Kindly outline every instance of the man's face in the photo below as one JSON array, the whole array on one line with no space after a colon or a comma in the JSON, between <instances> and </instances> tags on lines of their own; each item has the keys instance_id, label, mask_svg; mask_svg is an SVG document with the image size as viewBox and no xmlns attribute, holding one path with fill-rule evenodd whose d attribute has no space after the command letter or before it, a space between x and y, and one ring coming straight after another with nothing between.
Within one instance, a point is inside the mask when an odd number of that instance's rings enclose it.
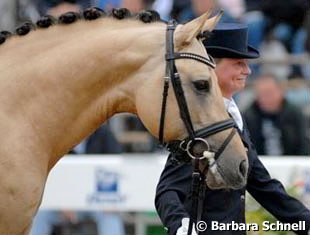
<instances>
[{"instance_id":1,"label":"man's face","mask_svg":"<svg viewBox=\"0 0 310 235\"><path fill-rule=\"evenodd\" d=\"M231 98L233 95L241 90L245 88L246 79L251 73L251 71L249 67L246 59L224 58L220 60L215 69L216 74L217 74L219 85L221 89L223 96L227 98Z\"/></svg>"},{"instance_id":2,"label":"man's face","mask_svg":"<svg viewBox=\"0 0 310 235\"><path fill-rule=\"evenodd\" d=\"M257 80L255 84L255 88L257 99L258 104L261 109L262 110L267 113L276 113L282 108L282 104L284 99L284 94L282 89L279 84L278 84L268 76L266 77L257 78Z\"/></svg>"}]
</instances>

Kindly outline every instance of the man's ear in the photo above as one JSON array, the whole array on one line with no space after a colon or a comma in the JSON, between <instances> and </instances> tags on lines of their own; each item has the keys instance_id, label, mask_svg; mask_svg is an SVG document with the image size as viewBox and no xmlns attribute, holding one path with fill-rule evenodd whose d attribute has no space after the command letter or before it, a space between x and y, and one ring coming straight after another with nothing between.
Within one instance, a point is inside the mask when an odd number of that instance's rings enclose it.
<instances>
[{"instance_id":1,"label":"man's ear","mask_svg":"<svg viewBox=\"0 0 310 235\"><path fill-rule=\"evenodd\" d=\"M186 46L188 46L201 32L206 31L212 31L215 27L222 15L223 15L223 11L220 12L220 13L213 17L209 19L208 18L211 13L211 10L210 10L199 17L189 22L184 25L179 25L176 30L175 37L175 47L179 50Z\"/></svg>"}]
</instances>

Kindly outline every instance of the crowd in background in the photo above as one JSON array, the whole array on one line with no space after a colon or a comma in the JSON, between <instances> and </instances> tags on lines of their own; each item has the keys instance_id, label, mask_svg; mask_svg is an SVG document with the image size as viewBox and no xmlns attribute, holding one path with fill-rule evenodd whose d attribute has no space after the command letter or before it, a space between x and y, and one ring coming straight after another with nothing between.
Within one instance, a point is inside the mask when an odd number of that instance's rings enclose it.
<instances>
[{"instance_id":1,"label":"crowd in background","mask_svg":"<svg viewBox=\"0 0 310 235\"><path fill-rule=\"evenodd\" d=\"M249 25L249 41L252 46L260 49L261 59L252 65L252 74L249 80L249 88L236 98L242 109L254 143L260 155L310 155L310 67L307 55L310 51L310 8L308 0L271 0L181 0L85 0L0 0L0 30L14 30L20 23L26 20L37 21L41 15L50 14L56 16L68 11L79 11L91 6L97 6L108 11L114 8L124 7L134 12L151 8L159 12L163 20L174 18L182 23L197 17L211 8L216 9L224 9L225 13L221 20L223 22L239 22ZM151 152L160 150L157 146L157 141L146 133L145 129L137 118L128 115L124 117L116 117L101 127L92 135L74 148L70 153L95 154L129 152ZM63 221L73 221L79 218L90 218L97 223L97 235L107 235L107 231L116 231L112 235L121 235L125 234L121 218L113 214L93 213L88 214L67 212L38 213L32 235L41 234L43 230L52 233L60 227L55 226ZM134 143L131 133L143 133ZM93 227L90 222L84 226ZM128 139L124 138L125 134L129 135Z\"/></svg>"}]
</instances>

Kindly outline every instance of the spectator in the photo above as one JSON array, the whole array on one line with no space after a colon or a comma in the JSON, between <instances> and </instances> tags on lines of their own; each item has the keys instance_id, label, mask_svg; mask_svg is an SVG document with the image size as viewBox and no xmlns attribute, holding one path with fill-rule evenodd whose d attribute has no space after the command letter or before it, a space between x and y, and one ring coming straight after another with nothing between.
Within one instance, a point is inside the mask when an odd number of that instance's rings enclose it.
<instances>
[{"instance_id":1,"label":"spectator","mask_svg":"<svg viewBox=\"0 0 310 235\"><path fill-rule=\"evenodd\" d=\"M265 155L305 155L310 153L310 145L307 141L305 132L306 130L306 123L305 118L299 108L290 103L285 97L283 86L273 75L261 75L255 82L256 99L244 113L244 117L248 125L252 139L257 149L258 154Z\"/></svg>"},{"instance_id":2,"label":"spectator","mask_svg":"<svg viewBox=\"0 0 310 235\"><path fill-rule=\"evenodd\" d=\"M173 6L173 0L155 0L152 6L152 8L160 14L161 18L168 21L170 18L170 14L172 10Z\"/></svg>"},{"instance_id":3,"label":"spectator","mask_svg":"<svg viewBox=\"0 0 310 235\"><path fill-rule=\"evenodd\" d=\"M93 134L81 142L81 143L74 147L71 153L82 154L98 154L107 153L105 154L112 153L121 153L122 151L122 147L118 142L116 138L110 129L108 125L102 125L101 127L96 130Z\"/></svg>"},{"instance_id":4,"label":"spectator","mask_svg":"<svg viewBox=\"0 0 310 235\"><path fill-rule=\"evenodd\" d=\"M309 55L310 51L310 10L308 10L304 21L303 28L300 30L299 31L296 37L297 39L296 43L294 44L293 53L298 54L300 54L305 53ZM302 74L306 80L307 79L310 80L310 68L305 62L302 66Z\"/></svg>"},{"instance_id":5,"label":"spectator","mask_svg":"<svg viewBox=\"0 0 310 235\"><path fill-rule=\"evenodd\" d=\"M132 12L132 13L136 13L140 11L145 9L145 1L143 0L122 0L121 7L126 8Z\"/></svg>"},{"instance_id":6,"label":"spectator","mask_svg":"<svg viewBox=\"0 0 310 235\"><path fill-rule=\"evenodd\" d=\"M20 23L25 21L26 20L34 21L38 20L39 16L39 12L37 10L36 3L37 5L37 0L18 0L14 1L10 0L1 0L0 3L0 31L5 30L10 30L8 31L14 30L15 27Z\"/></svg>"},{"instance_id":7,"label":"spectator","mask_svg":"<svg viewBox=\"0 0 310 235\"><path fill-rule=\"evenodd\" d=\"M233 22L237 22L238 20L233 17L230 13L232 12L224 7L226 7L226 3L225 1L221 2L212 0L191 0L190 5L190 7L184 7L182 11L180 11L179 16L179 17L180 22L188 21L193 19L210 10L215 9L225 9L224 14L221 19L220 22L228 22L232 23ZM238 0L234 1L234 4L239 1ZM176 3L178 1L175 1L175 5ZM225 5L220 5L223 4Z\"/></svg>"},{"instance_id":8,"label":"spectator","mask_svg":"<svg viewBox=\"0 0 310 235\"><path fill-rule=\"evenodd\" d=\"M5 30L12 30L16 25L16 17L17 19L15 12L16 6L16 2L11 0L1 0L0 3L0 31Z\"/></svg>"},{"instance_id":9,"label":"spectator","mask_svg":"<svg viewBox=\"0 0 310 235\"><path fill-rule=\"evenodd\" d=\"M303 23L306 22L306 14L310 4L305 0L289 0L283 4L283 1L279 0L271 1L245 0L246 6L246 12L243 16L242 21L249 26L249 42L252 46L261 48L262 56L264 60L269 58L275 60L286 58L290 54L299 55L305 53L306 30ZM281 77L295 78L306 77L309 73L306 66L301 66L298 64L293 64L290 68L286 65L279 65L279 70L281 70ZM253 66L255 75L259 74L259 66ZM274 52L269 52L271 47ZM266 58L265 58L264 54L268 54ZM266 73L266 71L262 71L261 72Z\"/></svg>"},{"instance_id":10,"label":"spectator","mask_svg":"<svg viewBox=\"0 0 310 235\"><path fill-rule=\"evenodd\" d=\"M227 11L230 16L237 20L241 20L240 19L245 12L245 4L244 0L218 0L218 3L221 8L225 10L223 11Z\"/></svg>"},{"instance_id":11,"label":"spectator","mask_svg":"<svg viewBox=\"0 0 310 235\"><path fill-rule=\"evenodd\" d=\"M269 31L273 31L274 36L278 39L282 41L289 51L291 51L291 46L290 44L296 32L300 29L303 24L306 14L307 6L309 3L305 0L287 0L284 5L282 0L274 0L272 1L265 1L262 5L262 10L265 16L267 17L268 23L266 30Z\"/></svg>"},{"instance_id":12,"label":"spectator","mask_svg":"<svg viewBox=\"0 0 310 235\"><path fill-rule=\"evenodd\" d=\"M293 52L292 51L296 43L301 43L301 41L296 42L296 33L298 33L302 26L305 18L308 4L306 0L287 0L283 5L283 1L279 0L269 1L245 0L246 8L247 12L244 21L255 28L250 28L249 32L259 36L260 41L264 39L260 35L267 35L271 34L274 38L281 41L286 47L289 52ZM255 46L260 46L258 42L256 38ZM249 11L256 14L250 14L252 17L249 18ZM256 30L259 33L255 33ZM256 23L253 25L254 21ZM250 43L252 42L250 39Z\"/></svg>"},{"instance_id":13,"label":"spectator","mask_svg":"<svg viewBox=\"0 0 310 235\"><path fill-rule=\"evenodd\" d=\"M70 11L77 12L81 11L84 8L89 6L90 2L81 0L80 1L76 0L43 0L45 1L41 1L38 3L38 7L42 15L44 15L48 14L57 17L62 14Z\"/></svg>"},{"instance_id":14,"label":"spectator","mask_svg":"<svg viewBox=\"0 0 310 235\"><path fill-rule=\"evenodd\" d=\"M245 0L245 12L242 17L242 22L243 22L248 25L249 31L249 35L248 41L249 39L249 44L257 48L259 48L264 39L264 33L266 26L267 23L264 15L262 11L262 4L260 0Z\"/></svg>"},{"instance_id":15,"label":"spectator","mask_svg":"<svg viewBox=\"0 0 310 235\"><path fill-rule=\"evenodd\" d=\"M129 9L131 12L136 13L140 11L148 8L151 4L152 0L93 0L94 4L92 5L98 6L101 8L106 9L104 10L109 11L113 8L120 8L120 7Z\"/></svg>"},{"instance_id":16,"label":"spectator","mask_svg":"<svg viewBox=\"0 0 310 235\"><path fill-rule=\"evenodd\" d=\"M260 49L261 54L261 58L266 61L278 60L282 60L284 58L288 58L289 54L282 42L269 35L267 38L266 36L264 40L261 44ZM279 64L275 66L271 63L264 63L260 66L259 70L255 71L255 77L259 76L260 73L267 74L272 74L277 77L283 79L284 81L287 80L291 72L291 67L287 64Z\"/></svg>"},{"instance_id":17,"label":"spectator","mask_svg":"<svg viewBox=\"0 0 310 235\"><path fill-rule=\"evenodd\" d=\"M306 31L306 39L305 43L304 47L305 45L305 49L309 54L310 52L310 11L308 11L307 13L307 17L306 15L304 26Z\"/></svg>"},{"instance_id":18,"label":"spectator","mask_svg":"<svg viewBox=\"0 0 310 235\"><path fill-rule=\"evenodd\" d=\"M219 9L224 8L225 12L223 17L221 18L221 22L236 22L237 20L233 17L232 17L230 13L239 11L237 5L243 0L236 0L233 2L235 7L231 12L230 9L225 9L227 1L218 2L213 0L191 0L177 1L169 0L165 1L161 0L156 0L153 5L154 9L158 11L163 18L167 20L167 19L172 18L177 20L182 23L186 22L193 19L210 10L218 8ZM167 9L164 8L167 7Z\"/></svg>"},{"instance_id":19,"label":"spectator","mask_svg":"<svg viewBox=\"0 0 310 235\"><path fill-rule=\"evenodd\" d=\"M113 9L111 8L116 8L120 7L121 1L122 0L93 0L94 4L93 5L97 6L107 11L111 11Z\"/></svg>"},{"instance_id":20,"label":"spectator","mask_svg":"<svg viewBox=\"0 0 310 235\"><path fill-rule=\"evenodd\" d=\"M270 32L274 37L282 42L290 53L300 54L300 45L304 45L305 39L304 35L304 31L302 27L305 19L306 13L309 8L309 2L306 0L287 0L284 5L282 0L275 0L273 1L265 1L262 8L263 12L267 19L266 33L268 34ZM300 66L294 65L291 72L290 77L299 77L302 75Z\"/></svg>"}]
</instances>

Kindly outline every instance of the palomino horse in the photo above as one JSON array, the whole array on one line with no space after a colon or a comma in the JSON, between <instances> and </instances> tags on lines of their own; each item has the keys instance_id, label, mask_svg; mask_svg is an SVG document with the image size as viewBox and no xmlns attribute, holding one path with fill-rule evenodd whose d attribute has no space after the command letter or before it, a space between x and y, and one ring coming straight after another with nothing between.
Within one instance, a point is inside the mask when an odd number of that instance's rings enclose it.
<instances>
[{"instance_id":1,"label":"palomino horse","mask_svg":"<svg viewBox=\"0 0 310 235\"><path fill-rule=\"evenodd\" d=\"M91 133L102 123L116 113L127 112L137 114L151 134L158 137L165 70L166 24L159 22L147 24L135 19L127 19L119 20L114 17L101 17L96 20L80 20L70 25L76 18L72 13L60 17L58 25L47 28L52 22L49 17L36 23L42 27L22 37L17 35L7 37L9 33L2 33L0 51L0 142L0 235L27 234L34 216L40 204L45 183L49 172L56 162L74 146ZM228 118L213 69L195 60L178 59L175 63L180 75L194 129L198 129ZM246 160L246 153L240 138L235 134L216 164L222 173L208 172L208 185L212 188L224 187L237 188L245 185L246 175L240 167ZM178 25L174 33L174 51L190 52L209 58L198 36L202 31L211 31L217 23L219 16L208 19L208 13L184 25ZM173 90L169 89L166 107L164 141L183 139L188 135L179 114L179 109ZM224 142L231 131L225 130L208 138L209 145L215 149ZM30 28L29 24L17 30L17 34L22 35Z\"/></svg>"}]
</instances>

